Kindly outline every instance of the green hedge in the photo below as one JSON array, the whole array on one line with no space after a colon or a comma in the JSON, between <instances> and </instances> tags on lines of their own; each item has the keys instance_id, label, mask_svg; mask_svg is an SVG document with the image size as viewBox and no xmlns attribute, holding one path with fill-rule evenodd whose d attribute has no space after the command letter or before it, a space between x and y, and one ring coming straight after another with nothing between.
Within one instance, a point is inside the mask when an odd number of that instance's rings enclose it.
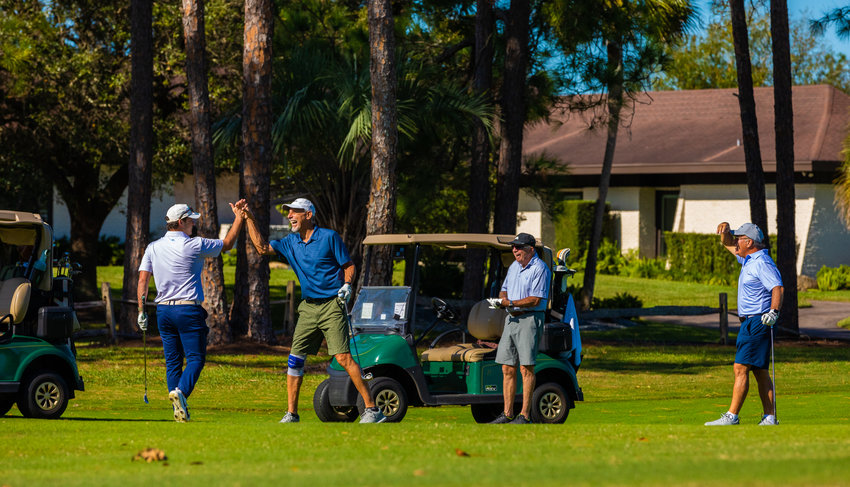
<instances>
[{"instance_id":1,"label":"green hedge","mask_svg":"<svg viewBox=\"0 0 850 487\"><path fill-rule=\"evenodd\" d=\"M570 248L571 252L570 261L576 261L584 256L591 237L596 200L565 200L555 205L555 212L553 219L555 230L555 249ZM603 237L613 241L615 236L613 221L610 212L610 204L607 204L603 218Z\"/></svg>"},{"instance_id":2,"label":"green hedge","mask_svg":"<svg viewBox=\"0 0 850 487\"><path fill-rule=\"evenodd\" d=\"M737 259L726 248L721 245L717 235L709 234L681 233L668 231L664 233L667 249L667 257L670 267L670 271L675 280L683 280L703 282L710 284L731 284L737 281L740 269Z\"/></svg>"},{"instance_id":3,"label":"green hedge","mask_svg":"<svg viewBox=\"0 0 850 487\"><path fill-rule=\"evenodd\" d=\"M831 268L824 266L817 273L817 279L818 289L824 291L831 291L850 288L850 268L846 265L842 265L837 268Z\"/></svg>"}]
</instances>

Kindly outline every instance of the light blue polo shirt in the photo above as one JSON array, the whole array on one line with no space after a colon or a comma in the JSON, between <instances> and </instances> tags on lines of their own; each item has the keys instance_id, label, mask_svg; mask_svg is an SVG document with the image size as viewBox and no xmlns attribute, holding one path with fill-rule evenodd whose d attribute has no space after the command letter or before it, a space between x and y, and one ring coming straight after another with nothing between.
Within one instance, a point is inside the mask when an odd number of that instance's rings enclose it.
<instances>
[{"instance_id":1,"label":"light blue polo shirt","mask_svg":"<svg viewBox=\"0 0 850 487\"><path fill-rule=\"evenodd\" d=\"M323 298L334 297L344 282L343 266L351 261L347 248L338 233L329 229L316 227L307 242L302 241L299 233L291 233L280 239L271 241L270 245L277 253L279 257L290 265L297 275L301 288L302 298Z\"/></svg>"},{"instance_id":2,"label":"light blue polo shirt","mask_svg":"<svg viewBox=\"0 0 850 487\"><path fill-rule=\"evenodd\" d=\"M178 300L194 300L203 301L204 297L200 276L202 272L205 258L218 256L221 252L223 247L223 241L218 239L209 239L198 237L191 238L181 231L167 231L163 237L149 244L146 249L138 271L152 272L157 291L155 302Z\"/></svg>"},{"instance_id":3,"label":"light blue polo shirt","mask_svg":"<svg viewBox=\"0 0 850 487\"><path fill-rule=\"evenodd\" d=\"M783 285L780 273L776 265L770 256L767 248L748 255L745 259L736 255L738 261L742 266L738 281L737 303L739 316L749 316L768 312L770 308L773 288Z\"/></svg>"},{"instance_id":4,"label":"light blue polo shirt","mask_svg":"<svg viewBox=\"0 0 850 487\"><path fill-rule=\"evenodd\" d=\"M531 296L542 298L535 308L522 308L523 311L546 311L550 282L550 271L544 262L535 254L524 268L516 259L510 266L502 286L501 291L507 292L507 299L513 302Z\"/></svg>"}]
</instances>

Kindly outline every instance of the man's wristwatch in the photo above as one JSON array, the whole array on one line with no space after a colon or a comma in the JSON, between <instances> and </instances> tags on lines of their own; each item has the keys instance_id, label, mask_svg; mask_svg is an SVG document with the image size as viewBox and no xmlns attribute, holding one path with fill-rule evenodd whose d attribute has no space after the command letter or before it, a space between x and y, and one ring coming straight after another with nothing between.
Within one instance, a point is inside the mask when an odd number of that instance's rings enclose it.
<instances>
[{"instance_id":1,"label":"man's wristwatch","mask_svg":"<svg viewBox=\"0 0 850 487\"><path fill-rule=\"evenodd\" d=\"M509 304L508 307L513 307L514 305L513 301L511 300L509 300Z\"/></svg>"}]
</instances>

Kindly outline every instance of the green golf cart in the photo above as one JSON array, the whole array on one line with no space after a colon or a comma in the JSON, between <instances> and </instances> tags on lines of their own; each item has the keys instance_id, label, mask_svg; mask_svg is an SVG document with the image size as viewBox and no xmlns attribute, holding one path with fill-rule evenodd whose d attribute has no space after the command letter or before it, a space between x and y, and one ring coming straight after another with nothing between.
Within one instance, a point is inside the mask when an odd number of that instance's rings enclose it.
<instances>
[{"instance_id":1,"label":"green golf cart","mask_svg":"<svg viewBox=\"0 0 850 487\"><path fill-rule=\"evenodd\" d=\"M493 421L503 409L501 365L495 363L496 345L501 334L506 310L490 308L486 300L476 301L466 313L437 296L430 298L431 311L427 309L428 297L419 296L422 250L429 246L453 252L481 248L489 253L490 261L485 297L497 297L508 267L514 260L511 250L512 235L468 234L413 234L409 235L374 235L366 238L365 272L369 272L369 250L376 245L391 245L405 261L405 281L403 286L364 287L360 289L350 314L352 354L361 367L374 398L389 422L401 422L410 406L469 405L474 420L480 423ZM535 368L536 387L533 392L531 418L535 423L563 423L576 402L584 399L576 377L581 360L581 344L578 321L572 296L567 292L566 279L575 273L561 262L555 263L551 249L537 242L536 251L553 272L549 303ZM366 407L344 369L334 359L326 370L330 377L318 386L313 401L316 414L323 421L353 421ZM425 347L424 338L439 326L443 329ZM415 333L417 320L429 314L431 319ZM522 380L517 380L517 405L522 401Z\"/></svg>"},{"instance_id":2,"label":"green golf cart","mask_svg":"<svg viewBox=\"0 0 850 487\"><path fill-rule=\"evenodd\" d=\"M0 416L4 416L15 403L25 417L52 419L60 417L65 410L75 390L84 390L84 384L77 367L72 337L75 327L79 327L73 308L71 271L69 262L63 262L55 277L52 259L53 239L52 230L37 214L0 210Z\"/></svg>"}]
</instances>

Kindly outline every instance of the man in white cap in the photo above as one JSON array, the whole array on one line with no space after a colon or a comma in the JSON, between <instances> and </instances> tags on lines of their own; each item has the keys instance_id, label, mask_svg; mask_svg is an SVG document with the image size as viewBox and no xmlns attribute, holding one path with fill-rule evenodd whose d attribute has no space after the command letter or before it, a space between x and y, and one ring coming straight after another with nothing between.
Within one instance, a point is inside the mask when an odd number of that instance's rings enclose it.
<instances>
[{"instance_id":1,"label":"man in white cap","mask_svg":"<svg viewBox=\"0 0 850 487\"><path fill-rule=\"evenodd\" d=\"M209 329L205 322L207 313L202 306L204 297L201 281L204 259L218 256L222 252L232 248L243 225L241 214L231 205L236 217L224 240L192 237L196 221L201 216L185 204L175 204L166 213L166 235L148 245L139 268L138 295L139 310L138 325L142 331L147 331L147 316L145 309L149 280L153 274L157 292L157 324L162 341L166 365L167 385L175 419L179 422L188 422L190 418L187 401L195 386L205 363L207 337ZM186 362L185 370L183 366L184 357Z\"/></svg>"},{"instance_id":2,"label":"man in white cap","mask_svg":"<svg viewBox=\"0 0 850 487\"><path fill-rule=\"evenodd\" d=\"M772 383L768 369L771 343L770 329L777 321L783 297L784 289L780 273L765 246L763 233L755 224L746 223L734 231L730 231L730 223L724 222L718 225L717 231L725 248L735 255L742 266L738 281L738 313L741 324L737 337L734 370L735 379L731 403L728 411L717 420L705 423L706 426L738 425L740 421L738 415L748 392L750 370L756 379L764 413L758 425L777 425Z\"/></svg>"},{"instance_id":3,"label":"man in white cap","mask_svg":"<svg viewBox=\"0 0 850 487\"><path fill-rule=\"evenodd\" d=\"M248 233L255 248L260 255L276 255L290 265L297 275L301 288L302 301L298 308L299 316L295 329L288 362L287 381L288 411L280 422L285 423L299 422L298 401L306 356L318 352L323 338L327 341L328 351L348 373L355 387L362 396L366 408L361 417L360 423L380 423L386 419L377 407L365 382L361 377L359 367L352 357L349 346L349 335L343 307L350 297L355 268L344 243L338 233L330 229L319 227L314 221L315 207L308 199L300 198L284 206L287 210L292 233L280 239L268 242L264 240L244 199L234 204L247 221Z\"/></svg>"},{"instance_id":4,"label":"man in white cap","mask_svg":"<svg viewBox=\"0 0 850 487\"><path fill-rule=\"evenodd\" d=\"M504 410L492 423L528 424L532 421L530 416L531 398L536 382L535 369L538 344L545 318L551 275L549 268L537 255L535 250L536 239L528 233L520 233L510 242L515 260L509 268L498 298L489 299L492 307L506 308L508 312L503 331L497 350L496 363L502 364L503 382ZM522 411L515 416L513 412L516 390L517 365L522 377L523 394Z\"/></svg>"}]
</instances>

